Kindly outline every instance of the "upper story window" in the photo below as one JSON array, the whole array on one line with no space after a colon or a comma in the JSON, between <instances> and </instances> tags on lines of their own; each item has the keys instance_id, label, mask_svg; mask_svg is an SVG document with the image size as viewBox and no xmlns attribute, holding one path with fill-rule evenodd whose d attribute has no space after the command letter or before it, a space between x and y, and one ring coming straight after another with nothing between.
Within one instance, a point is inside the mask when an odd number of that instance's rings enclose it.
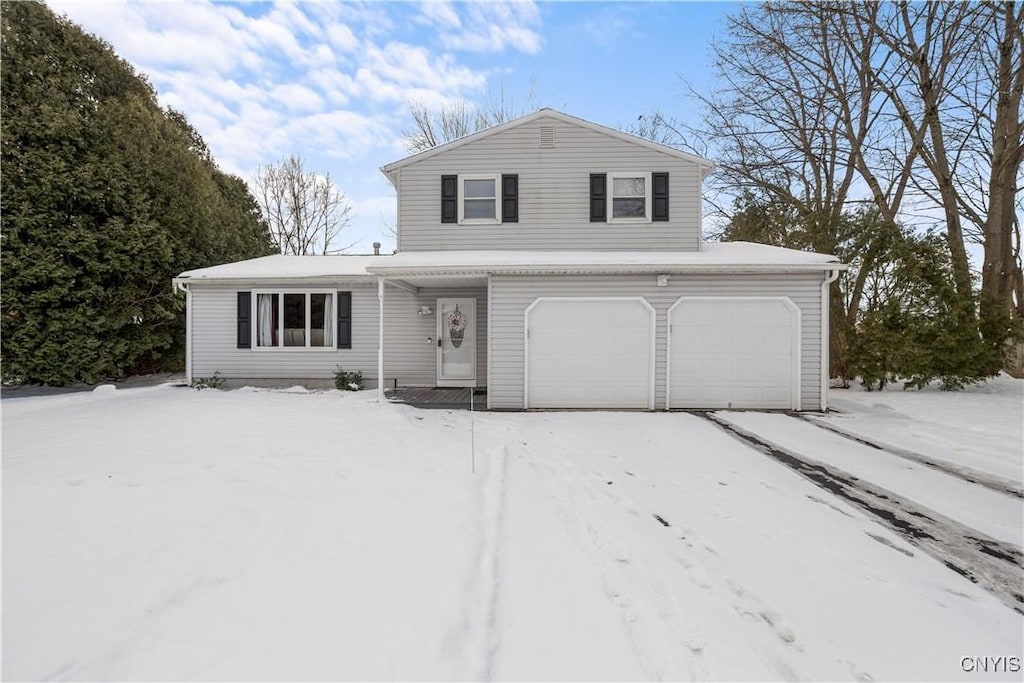
<instances>
[{"instance_id":1,"label":"upper story window","mask_svg":"<svg viewBox=\"0 0 1024 683\"><path fill-rule=\"evenodd\" d=\"M441 177L441 223L478 224L513 223L518 222L518 174L465 174L463 175L445 175Z\"/></svg>"},{"instance_id":2,"label":"upper story window","mask_svg":"<svg viewBox=\"0 0 1024 683\"><path fill-rule=\"evenodd\" d=\"M459 219L461 223L482 222L501 223L501 209L498 194L499 180L498 176L472 176L467 175L459 177L462 200L459 205Z\"/></svg>"},{"instance_id":3,"label":"upper story window","mask_svg":"<svg viewBox=\"0 0 1024 683\"><path fill-rule=\"evenodd\" d=\"M611 173L590 173L590 222L639 223L669 221L669 174L665 172L615 172Z\"/></svg>"},{"instance_id":4,"label":"upper story window","mask_svg":"<svg viewBox=\"0 0 1024 683\"><path fill-rule=\"evenodd\" d=\"M611 189L608 200L609 204L608 216L612 222L620 220L639 221L650 221L650 174L625 174L613 173L609 175Z\"/></svg>"}]
</instances>

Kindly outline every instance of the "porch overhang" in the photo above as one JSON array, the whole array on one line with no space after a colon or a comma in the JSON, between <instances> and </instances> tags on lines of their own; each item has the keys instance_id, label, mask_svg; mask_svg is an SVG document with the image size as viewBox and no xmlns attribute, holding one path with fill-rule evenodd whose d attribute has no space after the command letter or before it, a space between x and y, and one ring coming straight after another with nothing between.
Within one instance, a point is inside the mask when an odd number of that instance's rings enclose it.
<instances>
[{"instance_id":1,"label":"porch overhang","mask_svg":"<svg viewBox=\"0 0 1024 683\"><path fill-rule=\"evenodd\" d=\"M376 274L377 278L386 282L386 284L413 293L419 293L421 289L442 287L457 289L482 288L487 286L488 278L488 273L380 273Z\"/></svg>"},{"instance_id":2,"label":"porch overhang","mask_svg":"<svg viewBox=\"0 0 1024 683\"><path fill-rule=\"evenodd\" d=\"M384 377L386 376L385 365L385 337L387 310L385 304L388 289L393 288L424 297L434 297L437 290L437 312L441 312L442 289L446 297L458 297L452 290L487 290L485 316L488 342L487 353L487 382L490 375L490 276L485 273L432 273L398 272L396 273L371 273L377 284L379 339L377 367L378 387L377 392L378 402L386 402ZM458 386L476 390L478 377L474 375L474 385L464 385L444 384L445 387ZM431 311L427 311L418 315L430 315ZM439 385L442 378L438 375ZM476 365L475 359L471 365Z\"/></svg>"},{"instance_id":3,"label":"porch overhang","mask_svg":"<svg viewBox=\"0 0 1024 683\"><path fill-rule=\"evenodd\" d=\"M481 279L493 275L643 274L652 273L768 273L817 272L840 270L846 268L835 256L738 242L706 244L701 251L688 252L618 251L610 252L576 251L432 251L400 252L387 261L367 265L367 271L389 279L400 279L412 283L418 280L425 283L430 279Z\"/></svg>"}]
</instances>

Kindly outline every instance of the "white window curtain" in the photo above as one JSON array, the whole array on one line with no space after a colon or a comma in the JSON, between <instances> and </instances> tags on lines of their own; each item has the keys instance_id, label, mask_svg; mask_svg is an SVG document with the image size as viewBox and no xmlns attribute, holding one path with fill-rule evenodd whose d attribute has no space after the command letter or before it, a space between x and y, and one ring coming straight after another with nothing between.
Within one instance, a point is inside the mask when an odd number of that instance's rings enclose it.
<instances>
[{"instance_id":1,"label":"white window curtain","mask_svg":"<svg viewBox=\"0 0 1024 683\"><path fill-rule=\"evenodd\" d=\"M324 347L334 347L333 332L335 326L334 321L333 306L334 294L325 295L324 310L323 331Z\"/></svg>"},{"instance_id":2,"label":"white window curtain","mask_svg":"<svg viewBox=\"0 0 1024 683\"><path fill-rule=\"evenodd\" d=\"M273 297L269 294L260 294L258 297L258 346L273 346Z\"/></svg>"}]
</instances>

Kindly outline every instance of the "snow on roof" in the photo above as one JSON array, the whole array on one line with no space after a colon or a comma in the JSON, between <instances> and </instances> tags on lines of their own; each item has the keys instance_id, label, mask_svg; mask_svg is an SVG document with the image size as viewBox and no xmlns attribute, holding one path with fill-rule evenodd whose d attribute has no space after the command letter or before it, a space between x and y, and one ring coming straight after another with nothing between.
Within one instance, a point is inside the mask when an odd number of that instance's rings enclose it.
<instances>
[{"instance_id":1,"label":"snow on roof","mask_svg":"<svg viewBox=\"0 0 1024 683\"><path fill-rule=\"evenodd\" d=\"M842 267L836 256L801 251L746 242L704 243L700 251L421 251L403 252L368 266L371 273L390 274L424 272L545 272L590 271L644 272L655 270L824 270Z\"/></svg>"},{"instance_id":2,"label":"snow on roof","mask_svg":"<svg viewBox=\"0 0 1024 683\"><path fill-rule=\"evenodd\" d=\"M701 271L775 270L825 270L843 267L835 256L744 242L704 243L700 251L528 251L503 250L483 251L412 251L391 255L334 255L312 256L275 255L183 272L176 280L253 280L355 277L374 275L515 272L552 273L575 272L646 272L662 270Z\"/></svg>"},{"instance_id":3,"label":"snow on roof","mask_svg":"<svg viewBox=\"0 0 1024 683\"><path fill-rule=\"evenodd\" d=\"M187 271L180 274L177 279L200 280L218 280L337 277L368 276L366 265L392 257L388 255L311 255L307 256L291 255L272 255L258 258Z\"/></svg>"}]
</instances>

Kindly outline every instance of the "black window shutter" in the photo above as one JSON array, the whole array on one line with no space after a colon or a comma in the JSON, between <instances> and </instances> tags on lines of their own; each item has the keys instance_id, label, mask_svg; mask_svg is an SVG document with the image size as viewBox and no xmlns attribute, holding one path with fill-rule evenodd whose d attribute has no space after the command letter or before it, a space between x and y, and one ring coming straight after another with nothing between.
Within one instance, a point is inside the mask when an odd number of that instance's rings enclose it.
<instances>
[{"instance_id":1,"label":"black window shutter","mask_svg":"<svg viewBox=\"0 0 1024 683\"><path fill-rule=\"evenodd\" d=\"M669 221L669 173L652 173L652 221Z\"/></svg>"},{"instance_id":2,"label":"black window shutter","mask_svg":"<svg viewBox=\"0 0 1024 683\"><path fill-rule=\"evenodd\" d=\"M441 223L456 223L458 220L458 179L456 175L443 175L441 178Z\"/></svg>"},{"instance_id":3,"label":"black window shutter","mask_svg":"<svg viewBox=\"0 0 1024 683\"><path fill-rule=\"evenodd\" d=\"M606 222L607 218L606 174L590 174L590 222Z\"/></svg>"},{"instance_id":4,"label":"black window shutter","mask_svg":"<svg viewBox=\"0 0 1024 683\"><path fill-rule=\"evenodd\" d=\"M251 348L251 292L245 291L237 293L237 348Z\"/></svg>"},{"instance_id":5,"label":"black window shutter","mask_svg":"<svg viewBox=\"0 0 1024 683\"><path fill-rule=\"evenodd\" d=\"M502 176L502 222L518 222L518 174L506 174Z\"/></svg>"},{"instance_id":6,"label":"black window shutter","mask_svg":"<svg viewBox=\"0 0 1024 683\"><path fill-rule=\"evenodd\" d=\"M337 294L337 348L341 348L348 349L352 348L352 327L351 304L351 292L338 291Z\"/></svg>"}]
</instances>

